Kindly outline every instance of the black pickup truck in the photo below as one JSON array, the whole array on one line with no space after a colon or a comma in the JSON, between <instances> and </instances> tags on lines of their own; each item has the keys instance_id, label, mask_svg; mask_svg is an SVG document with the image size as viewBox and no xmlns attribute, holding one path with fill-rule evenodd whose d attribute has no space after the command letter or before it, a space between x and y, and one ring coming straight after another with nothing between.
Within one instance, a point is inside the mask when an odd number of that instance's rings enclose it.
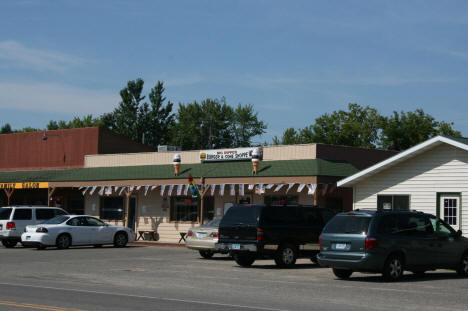
<instances>
[{"instance_id":1,"label":"black pickup truck","mask_svg":"<svg viewBox=\"0 0 468 311\"><path fill-rule=\"evenodd\" d=\"M292 267L298 257L308 257L314 262L319 251L318 239L324 226L335 214L332 210L323 207L296 205L261 205L239 204L231 207L221 221L219 229L219 238L216 248L221 251L231 253L237 264L243 267L248 267L258 258L273 258L279 267Z\"/></svg>"}]
</instances>

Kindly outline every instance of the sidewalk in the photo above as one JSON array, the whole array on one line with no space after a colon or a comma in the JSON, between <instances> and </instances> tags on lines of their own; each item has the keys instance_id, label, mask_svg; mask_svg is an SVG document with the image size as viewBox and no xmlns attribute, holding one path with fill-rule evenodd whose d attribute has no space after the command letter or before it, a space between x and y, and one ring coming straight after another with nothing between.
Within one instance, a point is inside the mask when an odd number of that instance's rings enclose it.
<instances>
[{"instance_id":1,"label":"sidewalk","mask_svg":"<svg viewBox=\"0 0 468 311\"><path fill-rule=\"evenodd\" d=\"M152 241L143 240L139 241L130 242L126 245L139 246L155 246L174 247L185 247L185 243L179 243L181 244L175 243L165 243L156 241Z\"/></svg>"}]
</instances>

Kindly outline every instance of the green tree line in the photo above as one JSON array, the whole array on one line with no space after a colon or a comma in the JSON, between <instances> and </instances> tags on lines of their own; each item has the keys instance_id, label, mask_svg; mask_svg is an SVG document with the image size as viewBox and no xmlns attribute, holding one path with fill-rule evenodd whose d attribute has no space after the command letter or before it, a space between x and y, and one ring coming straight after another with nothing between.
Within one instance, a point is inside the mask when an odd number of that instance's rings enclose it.
<instances>
[{"instance_id":1,"label":"green tree line","mask_svg":"<svg viewBox=\"0 0 468 311\"><path fill-rule=\"evenodd\" d=\"M167 144L180 146L185 150L216 148L243 147L252 145L254 138L265 133L267 128L266 123L261 120L251 104L234 106L229 105L224 97L219 99L207 98L200 102L178 103L176 112L172 102L166 100L164 84L159 80L147 95L143 94L144 83L142 79L130 80L120 92L121 100L113 111L97 117L90 116L76 117L69 121L62 120L49 122L45 129L50 130L100 126L106 128L133 140L154 147ZM382 115L374 108L350 102L346 110L339 110L319 116L311 125L297 129L292 127L285 130L281 137L274 136L272 144L290 144L319 143L360 147L404 150L436 135L461 136L461 133L453 128L454 124L437 120L422 110L394 112L388 116ZM28 127L14 131L8 123L0 127L0 133L27 132L45 130Z\"/></svg>"}]
</instances>

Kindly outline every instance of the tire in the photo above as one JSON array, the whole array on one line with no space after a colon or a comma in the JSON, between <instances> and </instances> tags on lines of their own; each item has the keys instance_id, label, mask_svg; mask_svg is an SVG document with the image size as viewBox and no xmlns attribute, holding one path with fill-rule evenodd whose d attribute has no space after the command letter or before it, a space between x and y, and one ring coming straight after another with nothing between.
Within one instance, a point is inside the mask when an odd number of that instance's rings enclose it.
<instances>
[{"instance_id":1,"label":"tire","mask_svg":"<svg viewBox=\"0 0 468 311\"><path fill-rule=\"evenodd\" d=\"M12 248L16 246L17 245L17 241L7 240L2 240L2 243L4 247L8 248Z\"/></svg>"},{"instance_id":2,"label":"tire","mask_svg":"<svg viewBox=\"0 0 468 311\"><path fill-rule=\"evenodd\" d=\"M465 252L462 257L458 268L457 271L458 275L462 277L467 277L468 275L468 252Z\"/></svg>"},{"instance_id":3,"label":"tire","mask_svg":"<svg viewBox=\"0 0 468 311\"><path fill-rule=\"evenodd\" d=\"M288 268L293 267L296 261L298 255L297 254L297 249L295 245L291 244L284 244L279 247L275 255L274 259L277 266L284 268Z\"/></svg>"},{"instance_id":4,"label":"tire","mask_svg":"<svg viewBox=\"0 0 468 311\"><path fill-rule=\"evenodd\" d=\"M248 253L234 253L233 256L235 261L239 266L244 267L249 267L252 265L256 258L256 254L247 252Z\"/></svg>"},{"instance_id":5,"label":"tire","mask_svg":"<svg viewBox=\"0 0 468 311\"><path fill-rule=\"evenodd\" d=\"M385 281L392 282L400 280L402 278L404 270L403 260L401 256L397 255L392 255L385 262L382 274Z\"/></svg>"},{"instance_id":6,"label":"tire","mask_svg":"<svg viewBox=\"0 0 468 311\"><path fill-rule=\"evenodd\" d=\"M314 254L310 259L311 262L315 264L318 264L317 254Z\"/></svg>"},{"instance_id":7,"label":"tire","mask_svg":"<svg viewBox=\"0 0 468 311\"><path fill-rule=\"evenodd\" d=\"M214 253L213 251L207 250L199 250L200 255L204 258L207 259L209 259L213 257Z\"/></svg>"},{"instance_id":8,"label":"tire","mask_svg":"<svg viewBox=\"0 0 468 311\"><path fill-rule=\"evenodd\" d=\"M342 269L332 268L334 275L340 279L349 279L353 271L348 269Z\"/></svg>"},{"instance_id":9,"label":"tire","mask_svg":"<svg viewBox=\"0 0 468 311\"><path fill-rule=\"evenodd\" d=\"M128 238L126 233L122 232L119 232L115 234L114 239L114 244L113 242L114 247L120 248L125 247L128 241Z\"/></svg>"},{"instance_id":10,"label":"tire","mask_svg":"<svg viewBox=\"0 0 468 311\"><path fill-rule=\"evenodd\" d=\"M58 236L56 240L56 245L58 249L66 249L70 247L71 243L71 237L67 234L62 234Z\"/></svg>"}]
</instances>

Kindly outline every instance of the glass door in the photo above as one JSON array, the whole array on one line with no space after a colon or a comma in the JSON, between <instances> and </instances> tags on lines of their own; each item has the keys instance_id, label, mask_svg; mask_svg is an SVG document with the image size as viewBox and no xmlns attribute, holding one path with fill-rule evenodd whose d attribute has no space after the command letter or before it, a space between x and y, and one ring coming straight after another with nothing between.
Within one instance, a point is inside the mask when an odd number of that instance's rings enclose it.
<instances>
[{"instance_id":1,"label":"glass door","mask_svg":"<svg viewBox=\"0 0 468 311\"><path fill-rule=\"evenodd\" d=\"M459 224L459 210L460 198L457 196L448 196L442 195L440 198L441 215L443 220L450 225L451 225L453 229L458 230L460 229Z\"/></svg>"}]
</instances>

